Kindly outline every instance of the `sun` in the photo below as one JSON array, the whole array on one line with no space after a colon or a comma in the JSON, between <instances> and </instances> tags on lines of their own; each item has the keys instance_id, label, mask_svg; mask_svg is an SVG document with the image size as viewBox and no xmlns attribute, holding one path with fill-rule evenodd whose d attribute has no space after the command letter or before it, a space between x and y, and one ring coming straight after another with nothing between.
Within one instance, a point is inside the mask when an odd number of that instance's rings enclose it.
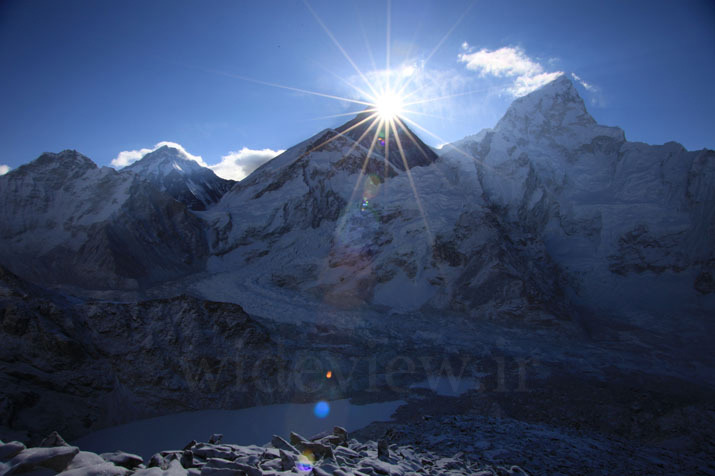
<instances>
[{"instance_id":1,"label":"sun","mask_svg":"<svg viewBox=\"0 0 715 476\"><path fill-rule=\"evenodd\" d=\"M396 91L386 91L377 97L375 101L375 110L379 118L385 121L390 121L395 119L403 112L403 99Z\"/></svg>"}]
</instances>

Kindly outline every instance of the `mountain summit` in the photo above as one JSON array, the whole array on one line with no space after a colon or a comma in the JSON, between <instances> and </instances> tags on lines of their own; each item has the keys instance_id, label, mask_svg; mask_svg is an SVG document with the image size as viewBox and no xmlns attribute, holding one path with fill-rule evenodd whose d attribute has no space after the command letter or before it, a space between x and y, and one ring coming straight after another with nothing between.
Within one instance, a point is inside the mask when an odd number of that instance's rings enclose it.
<instances>
[{"instance_id":1,"label":"mountain summit","mask_svg":"<svg viewBox=\"0 0 715 476\"><path fill-rule=\"evenodd\" d=\"M575 146L590 142L594 136L606 136L621 141L626 140L621 128L600 126L588 112L584 102L570 79L564 74L533 92L514 101L494 128L496 132L535 142L557 142L561 145Z\"/></svg>"},{"instance_id":2,"label":"mountain summit","mask_svg":"<svg viewBox=\"0 0 715 476\"><path fill-rule=\"evenodd\" d=\"M147 154L141 159L122 170L122 172L129 171L137 174L177 200L185 204L192 210L204 210L209 206L215 203L236 183L232 180L227 180L219 177L211 170L202 166L179 149L165 145Z\"/></svg>"},{"instance_id":3,"label":"mountain summit","mask_svg":"<svg viewBox=\"0 0 715 476\"><path fill-rule=\"evenodd\" d=\"M378 118L370 119L371 113L364 112L359 114L353 119L334 130L339 133L343 133L364 147L369 149L374 142L374 150L383 156L387 155L387 160L395 169L403 171L419 166L427 166L437 160L437 156L430 147L423 143L421 139L408 128L404 121L398 118L394 120L394 128L387 125L381 125Z\"/></svg>"}]
</instances>

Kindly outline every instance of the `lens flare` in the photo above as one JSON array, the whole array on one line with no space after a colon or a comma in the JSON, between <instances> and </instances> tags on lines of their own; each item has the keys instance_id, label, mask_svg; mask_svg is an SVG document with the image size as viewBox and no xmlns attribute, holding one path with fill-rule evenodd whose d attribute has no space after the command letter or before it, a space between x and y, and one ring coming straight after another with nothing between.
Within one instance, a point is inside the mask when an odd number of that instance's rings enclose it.
<instances>
[{"instance_id":1,"label":"lens flare","mask_svg":"<svg viewBox=\"0 0 715 476\"><path fill-rule=\"evenodd\" d=\"M322 401L317 402L314 408L314 413L317 418L326 418L330 412L330 405L325 401L320 400Z\"/></svg>"},{"instance_id":2,"label":"lens flare","mask_svg":"<svg viewBox=\"0 0 715 476\"><path fill-rule=\"evenodd\" d=\"M363 198L360 209L363 212L367 210L369 206L369 201L367 198Z\"/></svg>"},{"instance_id":3,"label":"lens flare","mask_svg":"<svg viewBox=\"0 0 715 476\"><path fill-rule=\"evenodd\" d=\"M382 120L389 121L394 119L401 114L403 107L403 101L401 96L395 91L386 91L377 97L375 103L375 108L379 116Z\"/></svg>"},{"instance_id":4,"label":"lens flare","mask_svg":"<svg viewBox=\"0 0 715 476\"><path fill-rule=\"evenodd\" d=\"M296 464L296 469L300 472L308 472L312 471L314 462L315 462L315 458L313 454L310 450L306 450L301 454L299 455Z\"/></svg>"},{"instance_id":5,"label":"lens flare","mask_svg":"<svg viewBox=\"0 0 715 476\"><path fill-rule=\"evenodd\" d=\"M331 379L332 377L332 371L328 370L330 371L327 371L326 376L327 379Z\"/></svg>"}]
</instances>

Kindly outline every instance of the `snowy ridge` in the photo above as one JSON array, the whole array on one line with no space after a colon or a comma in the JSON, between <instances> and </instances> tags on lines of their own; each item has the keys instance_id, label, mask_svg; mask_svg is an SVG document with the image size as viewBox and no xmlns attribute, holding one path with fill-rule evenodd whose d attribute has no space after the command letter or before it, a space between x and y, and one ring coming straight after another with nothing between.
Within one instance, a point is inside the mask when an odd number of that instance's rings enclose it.
<instances>
[{"instance_id":1,"label":"snowy ridge","mask_svg":"<svg viewBox=\"0 0 715 476\"><path fill-rule=\"evenodd\" d=\"M204 260L206 247L200 221L188 212L184 206L132 173L121 173L107 167L99 168L89 159L74 151L65 151L58 154L45 153L34 161L0 177L0 218L3 224L0 234L5 243L0 252L0 262L22 276L39 283L81 286L96 289L136 289L141 282L149 282L182 275L200 267ZM173 236L175 240L165 240L162 236Z\"/></svg>"}]
</instances>

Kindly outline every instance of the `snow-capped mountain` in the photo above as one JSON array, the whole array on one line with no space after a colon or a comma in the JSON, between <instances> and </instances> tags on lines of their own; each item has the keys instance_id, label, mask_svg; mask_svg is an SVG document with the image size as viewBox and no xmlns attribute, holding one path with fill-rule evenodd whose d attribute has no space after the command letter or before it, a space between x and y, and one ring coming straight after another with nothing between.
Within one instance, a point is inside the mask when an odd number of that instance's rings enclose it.
<instances>
[{"instance_id":1,"label":"snow-capped mountain","mask_svg":"<svg viewBox=\"0 0 715 476\"><path fill-rule=\"evenodd\" d=\"M379 131L349 130L361 116L336 129L327 130L294 147L264 165L225 195L216 207L202 215L210 223L212 255L207 281L198 283L194 289L212 299L226 299L225 286L216 284L217 279L259 287L264 291L285 288L343 307L375 305L399 311L415 310L421 307L446 308L493 317L499 312L522 313L524 318L545 319L564 316L559 271L552 266L537 237L514 233L502 226L499 215L485 205L477 176L462 173L460 166L441 160L409 130L399 134L407 168L400 154L394 158L395 140L385 160L386 146L380 145L367 154ZM463 252L454 247L456 235L470 244Z\"/></svg>"},{"instance_id":2,"label":"snow-capped mountain","mask_svg":"<svg viewBox=\"0 0 715 476\"><path fill-rule=\"evenodd\" d=\"M191 273L189 279L154 289L152 296L188 290L210 299L238 302L254 314L270 313L283 298L293 306L301 299L339 308L408 311L437 309L455 311L483 318L517 317L523 321L551 322L581 316L607 316L645 324L650 318L664 324L676 312L706 313L714 307L715 161L713 151L688 152L675 142L659 146L627 142L621 129L597 124L569 79L563 76L515 102L496 126L443 148L439 157L409 129L390 134L371 126L364 113L338 128L325 130L281 154L232 187L175 149L163 146L121 172L98 168L77 153L49 154L0 178L4 238L8 243L0 257L11 270L27 278L55 284L68 279L87 288L131 288L140 279L143 289Z\"/></svg>"},{"instance_id":3,"label":"snow-capped mountain","mask_svg":"<svg viewBox=\"0 0 715 476\"><path fill-rule=\"evenodd\" d=\"M35 438L53 428L73 437L110 424L173 411L357 396L365 399L409 396L408 422L453 404L455 413L493 411L596 431L613 425L613 434L647 434L655 427L666 443L699 454L709 441L715 300L715 152L708 150L690 152L674 142L658 146L628 142L621 129L599 125L590 115L570 80L563 77L514 102L496 126L445 147L438 156L407 129L391 142L385 131L370 130L363 114L335 129L326 129L271 160L229 190L176 150L160 148L124 171L102 168L75 151L47 154L0 177L0 381L0 435L29 430ZM473 358L473 371L496 391L480 388L454 402L412 393L411 385L442 371L450 378L467 358ZM308 393L300 362L314 362L318 355L335 375L324 393ZM436 436L447 417L418 419ZM25 281L69 287L76 298ZM523 392L527 378L539 381L538 393ZM503 385L510 377L521 379L515 392ZM693 393L682 382L706 382ZM315 379L329 380L311 366ZM505 356L514 357L517 365L505 365ZM410 372L409 362L425 365ZM497 367L484 369L491 356ZM405 374L394 363L408 363ZM604 387L613 374L618 382Z\"/></svg>"},{"instance_id":4,"label":"snow-capped mountain","mask_svg":"<svg viewBox=\"0 0 715 476\"><path fill-rule=\"evenodd\" d=\"M421 142L411 142L406 132L401 139L413 144L407 155L409 174L378 146L366 157L374 136L365 125L349 130L361 120L360 116L337 129L324 131L264 165L222 198L218 205L202 216L210 223L211 250L208 278L193 285L195 290L215 299L231 299L239 288L286 289L341 306L379 305L395 311L422 309L449 309L485 318L511 316L542 322L566 317L624 319L644 325L672 326L674 314L686 310L702 316L715 308L712 282L715 242L714 152L707 150L692 153L674 143L657 146L627 142L622 129L597 124L570 80L564 76L515 102L494 128L445 147L440 158L425 156Z\"/></svg>"},{"instance_id":5,"label":"snow-capped mountain","mask_svg":"<svg viewBox=\"0 0 715 476\"><path fill-rule=\"evenodd\" d=\"M187 156L184 152L176 148L165 145L147 154L138 161L123 169L122 172L131 171L149 181L161 190L186 205L191 210L204 210L209 206L216 202L236 183L232 180L227 180L219 177L211 170L201 165Z\"/></svg>"},{"instance_id":6,"label":"snow-capped mountain","mask_svg":"<svg viewBox=\"0 0 715 476\"><path fill-rule=\"evenodd\" d=\"M58 154L46 153L30 163L0 177L0 235L4 243L0 250L0 262L15 272L32 281L56 285L74 285L90 289L132 289L184 275L204 268L207 250L202 222L187 210L186 206L161 191L135 174L118 172L108 167L99 168L88 158L75 151L66 150Z\"/></svg>"},{"instance_id":7,"label":"snow-capped mountain","mask_svg":"<svg viewBox=\"0 0 715 476\"><path fill-rule=\"evenodd\" d=\"M342 134L369 150L373 143L387 160L392 168L403 171L409 168L420 166L428 166L436 160L437 156L432 149L428 146L401 121L395 121L395 125L381 125L373 119L371 113L363 112L350 121L335 129L335 133Z\"/></svg>"},{"instance_id":8,"label":"snow-capped mountain","mask_svg":"<svg viewBox=\"0 0 715 476\"><path fill-rule=\"evenodd\" d=\"M571 299L599 318L629 315L631 320L650 325L682 326L675 323L684 312L706 315L715 308L713 278L715 263L715 152L708 150L690 152L673 142L658 146L627 142L622 129L598 125L590 115L570 80L564 75L539 90L515 101L495 128L447 147L442 159L473 170L489 207L499 210L507 228L538 237L548 254L569 277ZM654 322L645 316L660 316Z\"/></svg>"}]
</instances>

